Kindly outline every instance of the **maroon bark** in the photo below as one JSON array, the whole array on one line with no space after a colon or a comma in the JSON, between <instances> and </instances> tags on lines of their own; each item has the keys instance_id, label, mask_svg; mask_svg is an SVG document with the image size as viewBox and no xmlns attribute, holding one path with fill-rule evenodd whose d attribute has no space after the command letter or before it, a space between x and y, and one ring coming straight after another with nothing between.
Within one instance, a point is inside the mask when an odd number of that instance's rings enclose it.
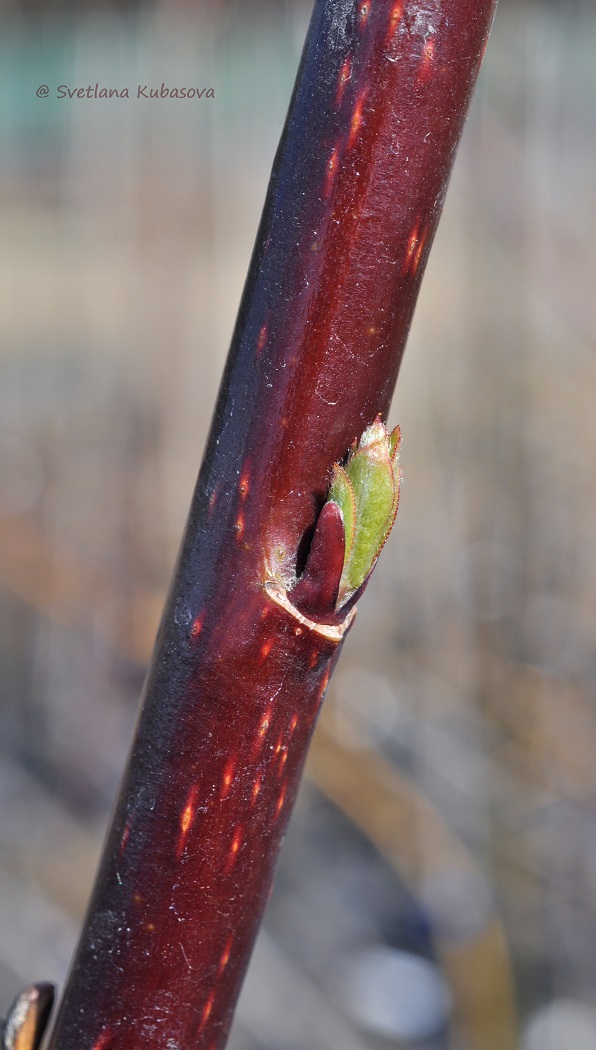
<instances>
[{"instance_id":1,"label":"maroon bark","mask_svg":"<svg viewBox=\"0 0 596 1050\"><path fill-rule=\"evenodd\" d=\"M330 611L342 539L331 516L319 533L329 550L329 570L318 544L298 594L309 619L291 606L286 594L300 573L333 466L378 413L386 414L455 151L496 0L317 0L286 128L281 143L183 546L147 681L139 724L81 939L49 1050L115 1050L119 1048L223 1048L232 1012L268 893L277 852L293 803L314 722L351 613L342 621Z\"/></svg>"}]
</instances>

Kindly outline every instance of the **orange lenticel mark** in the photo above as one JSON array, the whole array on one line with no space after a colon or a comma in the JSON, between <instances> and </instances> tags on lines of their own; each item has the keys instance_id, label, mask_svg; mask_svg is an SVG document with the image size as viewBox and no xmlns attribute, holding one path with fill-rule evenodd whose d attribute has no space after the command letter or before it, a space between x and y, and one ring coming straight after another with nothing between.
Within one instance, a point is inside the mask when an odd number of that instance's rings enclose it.
<instances>
[{"instance_id":1,"label":"orange lenticel mark","mask_svg":"<svg viewBox=\"0 0 596 1050\"><path fill-rule=\"evenodd\" d=\"M243 466L242 472L240 476L238 488L242 500L246 499L249 493L250 483L250 469L249 462L247 459Z\"/></svg>"},{"instance_id":2,"label":"orange lenticel mark","mask_svg":"<svg viewBox=\"0 0 596 1050\"><path fill-rule=\"evenodd\" d=\"M199 1031L201 1031L207 1022L212 1011L215 997L215 989L210 994L210 995L206 1003L201 1016L201 1021Z\"/></svg>"},{"instance_id":3,"label":"orange lenticel mark","mask_svg":"<svg viewBox=\"0 0 596 1050\"><path fill-rule=\"evenodd\" d=\"M280 793L277 804L275 814L275 819L279 816L285 800L286 790L285 784Z\"/></svg>"},{"instance_id":4,"label":"orange lenticel mark","mask_svg":"<svg viewBox=\"0 0 596 1050\"><path fill-rule=\"evenodd\" d=\"M181 829L184 834L187 834L194 814L193 809L190 803L188 803L183 812L181 820Z\"/></svg>"},{"instance_id":5,"label":"orange lenticel mark","mask_svg":"<svg viewBox=\"0 0 596 1050\"><path fill-rule=\"evenodd\" d=\"M189 795L187 802L180 815L180 833L177 850L177 857L180 858L184 849L187 837L196 813L196 806L197 788L195 785Z\"/></svg>"},{"instance_id":6,"label":"orange lenticel mark","mask_svg":"<svg viewBox=\"0 0 596 1050\"><path fill-rule=\"evenodd\" d=\"M296 713L295 713L292 718L290 724L290 733L294 732L296 728L298 720L298 717Z\"/></svg>"},{"instance_id":7,"label":"orange lenticel mark","mask_svg":"<svg viewBox=\"0 0 596 1050\"><path fill-rule=\"evenodd\" d=\"M361 28L365 27L368 21L370 15L371 5L371 0L363 0L359 7L358 12L358 16Z\"/></svg>"},{"instance_id":8,"label":"orange lenticel mark","mask_svg":"<svg viewBox=\"0 0 596 1050\"><path fill-rule=\"evenodd\" d=\"M235 761L232 757L227 763L224 771L220 795L220 799L223 800L227 797L234 779L235 767Z\"/></svg>"},{"instance_id":9,"label":"orange lenticel mark","mask_svg":"<svg viewBox=\"0 0 596 1050\"><path fill-rule=\"evenodd\" d=\"M201 633L203 626L205 620L206 610L203 609L194 620L191 627L190 633L191 637L196 638Z\"/></svg>"},{"instance_id":10,"label":"orange lenticel mark","mask_svg":"<svg viewBox=\"0 0 596 1050\"><path fill-rule=\"evenodd\" d=\"M93 1046L93 1050L106 1050L109 1044L112 1040L112 1033L104 1031L100 1036Z\"/></svg>"},{"instance_id":11,"label":"orange lenticel mark","mask_svg":"<svg viewBox=\"0 0 596 1050\"><path fill-rule=\"evenodd\" d=\"M363 110L365 99L365 93L362 93L357 100L352 117L350 125L350 130L348 138L348 147L351 148L355 143L362 125L363 119Z\"/></svg>"},{"instance_id":12,"label":"orange lenticel mark","mask_svg":"<svg viewBox=\"0 0 596 1050\"><path fill-rule=\"evenodd\" d=\"M426 84L430 80L433 72L436 45L434 39L430 38L424 44L422 60L418 76L418 82Z\"/></svg>"},{"instance_id":13,"label":"orange lenticel mark","mask_svg":"<svg viewBox=\"0 0 596 1050\"><path fill-rule=\"evenodd\" d=\"M228 939L221 957L220 960L218 976L220 976L223 971L226 967L229 961L232 947L235 935L231 934Z\"/></svg>"},{"instance_id":14,"label":"orange lenticel mark","mask_svg":"<svg viewBox=\"0 0 596 1050\"><path fill-rule=\"evenodd\" d=\"M217 489L212 492L210 497L208 506L210 514L213 510L217 501L218 494Z\"/></svg>"},{"instance_id":15,"label":"orange lenticel mark","mask_svg":"<svg viewBox=\"0 0 596 1050\"><path fill-rule=\"evenodd\" d=\"M403 16L403 0L396 0L391 11L389 22L388 39L392 39L396 33Z\"/></svg>"},{"instance_id":16,"label":"orange lenticel mark","mask_svg":"<svg viewBox=\"0 0 596 1050\"><path fill-rule=\"evenodd\" d=\"M420 221L417 221L409 237L406 249L406 254L402 271L402 276L411 273L420 239L419 230L420 232Z\"/></svg>"},{"instance_id":17,"label":"orange lenticel mark","mask_svg":"<svg viewBox=\"0 0 596 1050\"><path fill-rule=\"evenodd\" d=\"M262 778L262 774L260 774L255 781L253 787L252 791L252 795L253 803L255 802L261 790Z\"/></svg>"},{"instance_id":18,"label":"orange lenticel mark","mask_svg":"<svg viewBox=\"0 0 596 1050\"><path fill-rule=\"evenodd\" d=\"M262 663L269 655L271 651L273 644L272 639L268 639L261 647L260 652L260 658L259 663Z\"/></svg>"},{"instance_id":19,"label":"orange lenticel mark","mask_svg":"<svg viewBox=\"0 0 596 1050\"><path fill-rule=\"evenodd\" d=\"M419 266L421 260L427 237L427 231L425 230L421 235L412 263L412 273L415 274Z\"/></svg>"},{"instance_id":20,"label":"orange lenticel mark","mask_svg":"<svg viewBox=\"0 0 596 1050\"><path fill-rule=\"evenodd\" d=\"M264 717L261 722L259 729L259 735L261 738L265 736L270 724L271 712L271 707L269 707L265 713Z\"/></svg>"},{"instance_id":21,"label":"orange lenticel mark","mask_svg":"<svg viewBox=\"0 0 596 1050\"><path fill-rule=\"evenodd\" d=\"M242 841L243 837L242 827L238 826L235 831L230 847L225 869L228 874L235 864Z\"/></svg>"},{"instance_id":22,"label":"orange lenticel mark","mask_svg":"<svg viewBox=\"0 0 596 1050\"><path fill-rule=\"evenodd\" d=\"M261 719L253 744L252 755L253 760L258 755L263 745L264 739L269 728L270 724L272 709L271 704Z\"/></svg>"},{"instance_id":23,"label":"orange lenticel mark","mask_svg":"<svg viewBox=\"0 0 596 1050\"><path fill-rule=\"evenodd\" d=\"M341 104L343 97L346 83L351 79L352 71L352 61L349 55L342 64L339 75L336 96L336 107Z\"/></svg>"},{"instance_id":24,"label":"orange lenticel mark","mask_svg":"<svg viewBox=\"0 0 596 1050\"><path fill-rule=\"evenodd\" d=\"M329 197L337 174L339 163L339 151L337 146L332 149L332 150L327 163L327 167L325 179L324 192L325 197Z\"/></svg>"}]
</instances>

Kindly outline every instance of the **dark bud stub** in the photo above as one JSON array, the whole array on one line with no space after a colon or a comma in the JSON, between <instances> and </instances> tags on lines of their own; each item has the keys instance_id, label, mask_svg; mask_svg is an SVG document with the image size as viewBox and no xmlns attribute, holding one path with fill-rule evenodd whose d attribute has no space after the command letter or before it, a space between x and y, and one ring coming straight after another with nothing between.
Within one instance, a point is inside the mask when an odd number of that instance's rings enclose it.
<instances>
[{"instance_id":1,"label":"dark bud stub","mask_svg":"<svg viewBox=\"0 0 596 1050\"><path fill-rule=\"evenodd\" d=\"M326 503L322 509L317 522L305 569L296 585L289 596L292 602L302 614L314 620L332 622L336 620L336 605L344 562L345 543L343 518L339 507L334 503Z\"/></svg>"}]
</instances>

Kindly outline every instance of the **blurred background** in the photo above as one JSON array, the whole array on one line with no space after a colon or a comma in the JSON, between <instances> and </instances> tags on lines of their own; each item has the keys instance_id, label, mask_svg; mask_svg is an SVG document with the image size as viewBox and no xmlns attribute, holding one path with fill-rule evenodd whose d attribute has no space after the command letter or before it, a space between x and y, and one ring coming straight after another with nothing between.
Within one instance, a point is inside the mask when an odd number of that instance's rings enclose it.
<instances>
[{"instance_id":1,"label":"blurred background","mask_svg":"<svg viewBox=\"0 0 596 1050\"><path fill-rule=\"evenodd\" d=\"M596 1050L596 485L596 252L596 12L592 0L501 0L422 293L391 414L403 426L405 479L397 526L363 602L332 685L232 1035L230 1050ZM3 1L0 56L0 516L0 1014L25 982L64 979L129 740L147 660L178 547L310 11L306 0L74 4ZM157 84L213 87L214 100L57 100L55 86Z\"/></svg>"}]
</instances>

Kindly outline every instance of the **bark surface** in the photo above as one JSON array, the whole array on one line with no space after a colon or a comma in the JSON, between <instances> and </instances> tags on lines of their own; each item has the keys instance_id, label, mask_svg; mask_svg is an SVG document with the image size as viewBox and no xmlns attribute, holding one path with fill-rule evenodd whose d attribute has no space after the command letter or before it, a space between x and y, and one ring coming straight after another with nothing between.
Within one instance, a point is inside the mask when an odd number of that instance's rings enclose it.
<instances>
[{"instance_id":1,"label":"bark surface","mask_svg":"<svg viewBox=\"0 0 596 1050\"><path fill-rule=\"evenodd\" d=\"M276 160L232 345L175 575L144 692L141 714L87 917L48 1050L222 1048L270 886L277 853L289 817L317 713L352 614L329 615L328 596L333 590L320 549L321 616L309 584L308 617L291 606L291 590L302 570L334 465L379 413L386 416L424 268L496 0L317 0L287 122ZM330 521L329 574L337 573L337 532Z\"/></svg>"}]
</instances>

